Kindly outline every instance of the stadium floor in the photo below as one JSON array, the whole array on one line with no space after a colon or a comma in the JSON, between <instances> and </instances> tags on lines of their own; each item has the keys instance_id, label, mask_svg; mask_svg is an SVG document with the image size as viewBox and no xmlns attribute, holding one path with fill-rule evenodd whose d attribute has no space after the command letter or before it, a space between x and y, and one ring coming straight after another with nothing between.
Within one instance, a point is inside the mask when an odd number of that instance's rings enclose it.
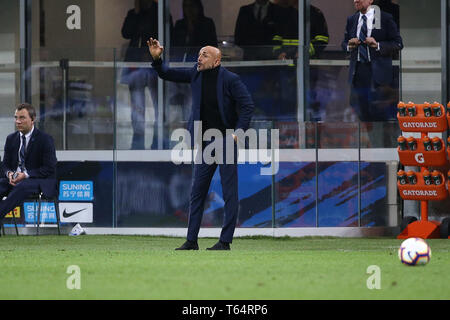
<instances>
[{"instance_id":1,"label":"stadium floor","mask_svg":"<svg viewBox=\"0 0 450 320\"><path fill-rule=\"evenodd\" d=\"M0 299L162 299L166 300L191 299L224 300L229 299L274 300L319 299L450 299L448 287L450 280L450 240L438 239L428 241L432 251L431 261L425 266L409 267L400 263L396 252L402 241L392 238L348 238L314 237L292 238L250 237L234 239L231 251L215 252L204 250L216 242L213 238L199 239L200 250L184 252L172 250L183 243L184 239L178 238L143 236L21 236L7 235L0 238L0 282L5 290L0 290Z\"/></svg>"}]
</instances>

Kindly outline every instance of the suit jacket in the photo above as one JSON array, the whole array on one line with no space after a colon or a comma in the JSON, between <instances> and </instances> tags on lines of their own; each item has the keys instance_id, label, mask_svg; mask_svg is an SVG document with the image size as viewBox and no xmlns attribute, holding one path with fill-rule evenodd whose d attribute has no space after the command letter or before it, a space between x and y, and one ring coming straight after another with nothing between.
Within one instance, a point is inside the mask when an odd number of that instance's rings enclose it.
<instances>
[{"instance_id":1,"label":"suit jacket","mask_svg":"<svg viewBox=\"0 0 450 320\"><path fill-rule=\"evenodd\" d=\"M234 40L236 45L243 47L246 60L247 59L260 59L273 58L272 46L274 45L273 39L275 35L282 35L287 27L287 10L279 6L269 2L267 13L262 22L257 21L254 16L254 8L255 4L253 4L242 6L239 12L235 27ZM260 46L257 48L250 48L253 46Z\"/></svg>"},{"instance_id":2,"label":"suit jacket","mask_svg":"<svg viewBox=\"0 0 450 320\"><path fill-rule=\"evenodd\" d=\"M151 8L147 11L136 14L134 9L128 11L127 15L123 24L121 32L123 37L130 40L125 56L125 61L135 61L139 62L148 61L149 57L146 41L151 37L156 38L158 34L158 13L156 4L152 4Z\"/></svg>"},{"instance_id":3,"label":"suit jacket","mask_svg":"<svg viewBox=\"0 0 450 320\"><path fill-rule=\"evenodd\" d=\"M188 61L197 61L199 48L206 46L212 46L217 47L218 43L214 21L210 18L202 16L197 23L194 28L193 34L191 36L188 40L188 27L186 18L176 21L171 38L172 45L171 52L171 57L172 61L182 61L180 60Z\"/></svg>"},{"instance_id":4,"label":"suit jacket","mask_svg":"<svg viewBox=\"0 0 450 320\"><path fill-rule=\"evenodd\" d=\"M121 32L124 39L130 39L125 55L124 61L130 62L142 62L151 61L147 45L147 42L150 37L154 38L158 38L158 7L157 3L153 2L148 10L142 11L137 15L134 9L129 10L122 26ZM169 19L170 27L170 33L172 33L173 25L171 15Z\"/></svg>"},{"instance_id":5,"label":"suit jacket","mask_svg":"<svg viewBox=\"0 0 450 320\"><path fill-rule=\"evenodd\" d=\"M379 85L387 85L391 83L393 79L393 75L392 58L394 54L403 48L403 43L396 24L390 14L381 11L381 29L373 29L371 35L380 45L380 51L370 47L370 53L372 74L374 82ZM357 13L351 16L347 20L346 29L344 39L342 46L343 50L347 51L348 41L353 38L357 38L357 27L360 14L358 11ZM353 49L350 54L349 82L351 83L355 74L357 58L358 58L358 49Z\"/></svg>"},{"instance_id":6,"label":"suit jacket","mask_svg":"<svg viewBox=\"0 0 450 320\"><path fill-rule=\"evenodd\" d=\"M206 17L199 18L199 20L195 28L193 33L192 38L187 41L188 31L188 25L186 17L177 21L176 21L172 36L171 38L173 46L188 47L203 47L208 45L217 47L218 43L215 25L214 21L210 18Z\"/></svg>"},{"instance_id":7,"label":"suit jacket","mask_svg":"<svg viewBox=\"0 0 450 320\"><path fill-rule=\"evenodd\" d=\"M56 166L57 162L54 144L52 137L41 131L35 127L31 136L26 150L25 161L25 167L29 176L29 179L35 179L44 195L49 196L54 196L56 193ZM2 169L4 177L5 177L8 171L16 171L18 166L19 161L20 133L17 131L7 136L4 151L4 158L2 164Z\"/></svg>"},{"instance_id":8,"label":"suit jacket","mask_svg":"<svg viewBox=\"0 0 450 320\"><path fill-rule=\"evenodd\" d=\"M217 96L220 115L225 127L231 129L243 129L245 132L249 127L254 108L254 103L246 87L238 75L229 71L222 67L220 67L217 80ZM190 83L192 92L192 105L188 128L193 139L194 135L194 121L201 121L200 115L202 94L202 72L197 72L197 63L193 68L187 69L180 68L178 69L170 68L160 60L156 60L152 64L160 77L165 80L183 83Z\"/></svg>"}]
</instances>

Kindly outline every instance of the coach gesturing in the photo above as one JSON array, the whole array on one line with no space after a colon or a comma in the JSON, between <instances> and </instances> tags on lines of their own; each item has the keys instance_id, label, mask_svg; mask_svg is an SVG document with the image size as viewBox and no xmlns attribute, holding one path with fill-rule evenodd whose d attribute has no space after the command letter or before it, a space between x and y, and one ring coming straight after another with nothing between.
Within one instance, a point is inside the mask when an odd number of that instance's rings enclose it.
<instances>
[{"instance_id":1,"label":"coach gesturing","mask_svg":"<svg viewBox=\"0 0 450 320\"><path fill-rule=\"evenodd\" d=\"M254 106L251 96L239 76L221 67L221 51L217 48L209 46L200 49L197 62L193 68L185 69L178 69L170 68L162 62L161 56L164 49L160 44L158 40L150 38L148 44L153 61L152 65L162 79L175 82L190 83L192 90L192 107L188 128L192 137L194 136L194 121L202 121L202 134L209 129L217 129L226 137L226 129L240 129L247 130L254 110ZM234 150L234 161L230 163L216 163L209 164L202 161L194 164L192 187L190 196L188 229L186 242L175 250L198 250L197 240L203 214L205 200L209 189L211 180L218 165L219 166L224 202L224 217L222 229L219 241L208 250L230 250L230 245L232 241L238 214L238 187L237 164L237 150ZM222 159L226 159L225 137L222 141L224 145ZM203 142L203 147L207 146L211 142Z\"/></svg>"}]
</instances>

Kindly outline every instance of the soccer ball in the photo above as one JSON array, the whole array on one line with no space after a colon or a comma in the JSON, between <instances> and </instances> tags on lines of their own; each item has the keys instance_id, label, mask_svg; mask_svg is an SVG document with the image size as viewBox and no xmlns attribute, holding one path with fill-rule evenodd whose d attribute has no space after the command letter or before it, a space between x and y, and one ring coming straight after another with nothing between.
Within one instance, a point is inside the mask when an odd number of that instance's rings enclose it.
<instances>
[{"instance_id":1,"label":"soccer ball","mask_svg":"<svg viewBox=\"0 0 450 320\"><path fill-rule=\"evenodd\" d=\"M419 265L424 265L428 263L431 257L431 250L429 246L426 241L420 238L409 238L404 240L401 245L398 251L398 255L401 262L404 264L412 266Z\"/></svg>"}]
</instances>

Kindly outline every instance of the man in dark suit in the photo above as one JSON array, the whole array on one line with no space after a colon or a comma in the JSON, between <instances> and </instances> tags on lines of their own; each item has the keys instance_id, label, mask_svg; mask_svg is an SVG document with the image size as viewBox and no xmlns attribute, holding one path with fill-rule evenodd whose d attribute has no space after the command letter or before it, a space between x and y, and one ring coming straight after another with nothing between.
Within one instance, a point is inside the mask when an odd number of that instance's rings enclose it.
<instances>
[{"instance_id":1,"label":"man in dark suit","mask_svg":"<svg viewBox=\"0 0 450 320\"><path fill-rule=\"evenodd\" d=\"M36 116L35 109L30 104L24 103L18 106L15 112L15 124L18 130L7 137L4 149L4 158L2 164L2 170L3 178L0 178L0 197L8 197L0 202L0 222L6 214L24 201L30 195L41 192L46 196L51 197L56 194L56 166L57 162L54 144L52 137L34 127Z\"/></svg>"},{"instance_id":2,"label":"man in dark suit","mask_svg":"<svg viewBox=\"0 0 450 320\"><path fill-rule=\"evenodd\" d=\"M253 101L246 87L241 81L239 76L221 67L221 53L219 49L211 46L204 47L200 50L196 66L190 69L171 69L160 60L163 48L157 40L151 38L148 42L149 49L154 61L152 65L162 79L182 83L190 83L192 90L192 105L191 114L188 126L192 137L196 137L194 125L194 121L201 121L203 130L202 135L209 129L218 129L224 138L219 144L223 143L222 148L223 153L222 159L228 159L226 152L228 145L226 134L227 129L241 129L245 131L248 129L254 108ZM187 241L177 250L198 250L197 240L205 203L211 180L218 165L219 166L224 202L224 218L222 230L219 241L209 250L229 250L236 225L238 210L237 147L233 142L233 161L222 163L215 162L211 164L206 161L194 163L193 181L190 199ZM205 142L202 147L207 147L209 143ZM238 139L233 135L234 143Z\"/></svg>"},{"instance_id":3,"label":"man in dark suit","mask_svg":"<svg viewBox=\"0 0 450 320\"><path fill-rule=\"evenodd\" d=\"M243 48L244 54L244 60L251 60L274 59L273 49L274 41L274 36L279 35L285 30L287 23L286 18L287 10L267 0L256 0L254 3L240 7L238 16L235 27L234 40L235 44Z\"/></svg>"},{"instance_id":4,"label":"man in dark suit","mask_svg":"<svg viewBox=\"0 0 450 320\"><path fill-rule=\"evenodd\" d=\"M384 104L382 100L383 93L392 88L393 74L392 58L394 54L403 48L402 39L396 24L391 15L382 11L377 12L371 7L373 0L354 0L355 8L359 11L347 19L344 41L342 43L342 48L350 54L349 81L351 85L351 104L355 111L361 121L381 121L386 120L386 114L390 101Z\"/></svg>"}]
</instances>

